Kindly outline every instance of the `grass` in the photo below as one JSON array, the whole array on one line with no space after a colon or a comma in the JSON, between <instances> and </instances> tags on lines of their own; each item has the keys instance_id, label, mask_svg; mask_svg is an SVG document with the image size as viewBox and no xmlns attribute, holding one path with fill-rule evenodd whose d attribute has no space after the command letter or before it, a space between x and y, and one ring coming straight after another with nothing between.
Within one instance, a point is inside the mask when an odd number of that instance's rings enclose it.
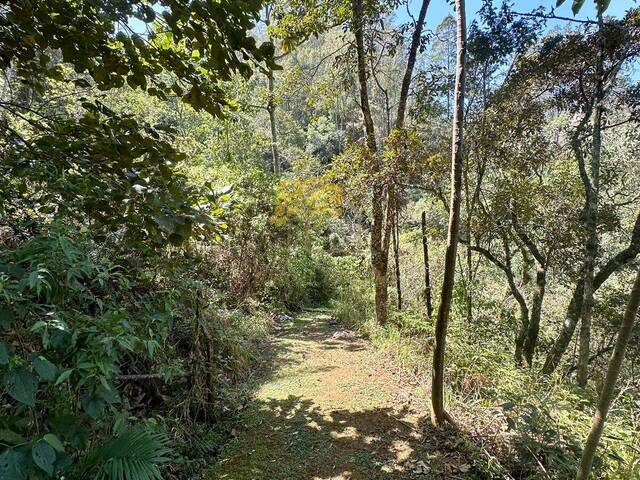
<instances>
[{"instance_id":1,"label":"grass","mask_svg":"<svg viewBox=\"0 0 640 480\"><path fill-rule=\"evenodd\" d=\"M406 383L369 342L353 332L333 324L327 314L314 312L302 315L282 326L273 346L272 370L267 374L253 401L241 417L236 438L225 447L216 466L209 471L207 478L235 480L355 479L370 480L403 478L426 478L419 473L418 462L428 463L432 478L470 478L475 451L463 436L451 431L433 431L427 413L417 399L415 387Z\"/></svg>"}]
</instances>

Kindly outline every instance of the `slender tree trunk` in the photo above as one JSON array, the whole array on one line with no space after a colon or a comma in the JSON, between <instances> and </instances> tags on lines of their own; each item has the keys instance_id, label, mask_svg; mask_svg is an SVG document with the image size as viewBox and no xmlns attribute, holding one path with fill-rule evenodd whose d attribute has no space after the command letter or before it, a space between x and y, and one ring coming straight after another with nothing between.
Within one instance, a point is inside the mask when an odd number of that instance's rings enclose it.
<instances>
[{"instance_id":1,"label":"slender tree trunk","mask_svg":"<svg viewBox=\"0 0 640 480\"><path fill-rule=\"evenodd\" d=\"M576 478L578 480L587 480L591 470L594 456L604 428L604 424L614 396L616 384L634 324L640 303L640 272L638 270L623 320L617 337L615 346L608 367L596 412L593 419L592 427L585 445Z\"/></svg>"},{"instance_id":2,"label":"slender tree trunk","mask_svg":"<svg viewBox=\"0 0 640 480\"><path fill-rule=\"evenodd\" d=\"M395 128L400 129L404 128L404 124L409 90L413 75L413 72L421 40L424 23L430 0L423 0L415 28L413 33L408 55L407 63L401 87Z\"/></svg>"},{"instance_id":3,"label":"slender tree trunk","mask_svg":"<svg viewBox=\"0 0 640 480\"><path fill-rule=\"evenodd\" d=\"M408 54L407 62L400 91L395 127L399 130L404 129L405 118L409 92L420 43L425 20L430 0L423 0L416 24L413 32ZM398 309L402 310L402 300L401 281L399 259L399 240L397 198L395 199L396 207L394 250L396 273L396 282L398 301Z\"/></svg>"},{"instance_id":4,"label":"slender tree trunk","mask_svg":"<svg viewBox=\"0 0 640 480\"><path fill-rule=\"evenodd\" d=\"M427 310L427 314L430 320L433 315L432 296L431 289L430 274L429 251L426 220L426 212L423 210L421 217L422 244L423 248L424 268L424 281L425 285L424 296Z\"/></svg>"},{"instance_id":5,"label":"slender tree trunk","mask_svg":"<svg viewBox=\"0 0 640 480\"><path fill-rule=\"evenodd\" d=\"M402 310L403 306L402 298L401 277L399 250L400 247L399 242L399 211L397 197L396 200L396 204L394 209L393 224L392 228L393 238L392 237L394 252L395 274L397 297L397 306L398 310Z\"/></svg>"},{"instance_id":6,"label":"slender tree trunk","mask_svg":"<svg viewBox=\"0 0 640 480\"><path fill-rule=\"evenodd\" d=\"M468 155L465 155L465 161L464 184L465 203L466 219L465 226L469 242L466 249L466 279L464 283L465 284L466 308L466 319L469 324L472 320L473 314L473 278L472 255L472 251L469 247L472 239L471 226L471 199L469 193L469 183L468 172L469 168L468 161Z\"/></svg>"},{"instance_id":7,"label":"slender tree trunk","mask_svg":"<svg viewBox=\"0 0 640 480\"><path fill-rule=\"evenodd\" d=\"M271 136L272 168L275 174L280 174L280 163L278 146L277 125L275 109L275 84L274 71L270 67L266 73L267 79L268 93L267 110L269 115L269 119ZM268 29L271 24L271 10L270 5L265 5L265 25Z\"/></svg>"},{"instance_id":8,"label":"slender tree trunk","mask_svg":"<svg viewBox=\"0 0 640 480\"><path fill-rule=\"evenodd\" d=\"M269 117L271 136L272 166L274 174L280 174L280 162L278 146L277 126L274 99L275 92L274 79L274 72L270 69L267 75L269 96L268 100L267 109Z\"/></svg>"},{"instance_id":9,"label":"slender tree trunk","mask_svg":"<svg viewBox=\"0 0 640 480\"><path fill-rule=\"evenodd\" d=\"M432 408L431 419L435 426L442 426L447 416L444 406L444 378L446 337L455 277L456 254L459 232L463 166L463 132L466 52L466 33L465 0L456 0L457 49L454 114L452 140L451 196L450 201L449 223L441 297L435 329L435 344L433 357L432 390Z\"/></svg>"},{"instance_id":10,"label":"slender tree trunk","mask_svg":"<svg viewBox=\"0 0 640 480\"><path fill-rule=\"evenodd\" d=\"M390 218L385 219L385 201L389 202L392 198L385 198L391 193L385 186L384 180L375 175L372 193L372 223L370 247L372 272L374 281L376 320L381 325L386 325L388 318L388 288L387 281L388 259L388 241L385 234ZM360 105L363 116L368 153L372 156L372 165L375 173L380 173L382 169L378 155L375 131L369 100L366 65L366 54L364 46L363 17L363 7L362 0L352 0L352 27L356 45L357 65L358 80L360 93Z\"/></svg>"},{"instance_id":11,"label":"slender tree trunk","mask_svg":"<svg viewBox=\"0 0 640 480\"><path fill-rule=\"evenodd\" d=\"M546 267L539 264L536 274L536 281L533 293L531 308L531 314L523 347L525 365L528 367L533 367L533 359L538 340L543 302L545 293L546 281Z\"/></svg>"},{"instance_id":12,"label":"slender tree trunk","mask_svg":"<svg viewBox=\"0 0 640 480\"><path fill-rule=\"evenodd\" d=\"M515 344L515 351L514 355L515 361L517 366L522 366L524 362L524 346L527 332L529 328L530 319L529 318L529 312L528 308L525 303L519 303L520 311L520 326L516 337Z\"/></svg>"},{"instance_id":13,"label":"slender tree trunk","mask_svg":"<svg viewBox=\"0 0 640 480\"><path fill-rule=\"evenodd\" d=\"M584 289L584 294L581 319L577 381L578 385L584 387L587 383L590 352L591 322L594 300L594 274L599 244L597 228L597 224L599 193L599 183L601 156L601 137L602 105L604 94L603 82L604 70L604 41L602 29L602 15L601 11L598 15L599 31L599 46L596 64L596 86L593 109L593 129L590 180L584 171L582 175L587 199L587 207L585 213L585 223L588 237L585 250Z\"/></svg>"}]
</instances>

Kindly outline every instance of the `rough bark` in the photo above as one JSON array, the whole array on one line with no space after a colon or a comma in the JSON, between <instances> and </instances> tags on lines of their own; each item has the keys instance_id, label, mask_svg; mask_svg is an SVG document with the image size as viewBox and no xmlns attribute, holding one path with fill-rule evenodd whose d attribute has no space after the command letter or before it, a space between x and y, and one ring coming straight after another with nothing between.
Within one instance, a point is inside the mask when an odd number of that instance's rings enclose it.
<instances>
[{"instance_id":1,"label":"rough bark","mask_svg":"<svg viewBox=\"0 0 640 480\"><path fill-rule=\"evenodd\" d=\"M432 407L431 418L434 425L441 426L447 417L444 406L444 376L446 339L455 275L456 254L459 234L461 196L462 190L463 158L462 152L463 144L463 132L466 50L466 33L465 0L456 0L457 49L455 89L454 94L454 112L452 140L451 190L448 235L446 248L442 290L435 330L435 344L433 357L432 390Z\"/></svg>"},{"instance_id":2,"label":"rough bark","mask_svg":"<svg viewBox=\"0 0 640 480\"><path fill-rule=\"evenodd\" d=\"M388 298L387 274L388 266L388 245L385 250L385 240L384 236L385 228L385 200L389 193L385 187L384 180L375 175L372 193L372 222L370 246L372 272L374 281L376 318L378 323L382 325L387 324L388 314L387 306ZM366 64L366 54L364 44L363 19L363 7L362 0L352 0L352 27L356 45L357 69L360 98L360 107L362 112L366 138L366 146L372 158L374 173L380 173L381 169L380 160L377 154L377 145L374 125L370 107L368 88Z\"/></svg>"},{"instance_id":3,"label":"rough bark","mask_svg":"<svg viewBox=\"0 0 640 480\"><path fill-rule=\"evenodd\" d=\"M533 290L531 313L523 347L523 355L525 364L528 368L533 366L533 359L538 340L541 316L546 284L546 268L542 265L538 265L536 276L536 282Z\"/></svg>"},{"instance_id":4,"label":"rough bark","mask_svg":"<svg viewBox=\"0 0 640 480\"><path fill-rule=\"evenodd\" d=\"M587 480L589 476L597 447L603 432L605 421L614 397L616 384L624 358L626 349L632 332L640 303L640 272L638 270L622 323L620 327L613 353L610 359L596 412L594 416L591 430L586 441L576 478L578 480Z\"/></svg>"},{"instance_id":5,"label":"rough bark","mask_svg":"<svg viewBox=\"0 0 640 480\"><path fill-rule=\"evenodd\" d=\"M425 285L424 296L427 310L427 314L430 320L433 315L432 297L431 290L430 272L429 251L426 223L426 212L423 210L421 217L422 244L423 248L424 270L424 279Z\"/></svg>"}]
</instances>

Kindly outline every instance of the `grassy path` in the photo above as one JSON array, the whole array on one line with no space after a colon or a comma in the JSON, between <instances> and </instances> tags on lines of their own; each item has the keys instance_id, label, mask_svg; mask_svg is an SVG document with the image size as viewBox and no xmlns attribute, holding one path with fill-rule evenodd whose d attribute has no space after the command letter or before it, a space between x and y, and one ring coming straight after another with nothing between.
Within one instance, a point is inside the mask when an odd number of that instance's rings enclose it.
<instances>
[{"instance_id":1,"label":"grassy path","mask_svg":"<svg viewBox=\"0 0 640 480\"><path fill-rule=\"evenodd\" d=\"M424 398L424 393L402 382L365 340L335 324L326 314L316 312L304 314L283 325L274 341L271 370L243 414L237 436L224 450L217 465L208 473L208 479L243 480L359 480L427 478L468 478L470 466L460 454L460 438L432 431L425 408L416 398Z\"/></svg>"}]
</instances>

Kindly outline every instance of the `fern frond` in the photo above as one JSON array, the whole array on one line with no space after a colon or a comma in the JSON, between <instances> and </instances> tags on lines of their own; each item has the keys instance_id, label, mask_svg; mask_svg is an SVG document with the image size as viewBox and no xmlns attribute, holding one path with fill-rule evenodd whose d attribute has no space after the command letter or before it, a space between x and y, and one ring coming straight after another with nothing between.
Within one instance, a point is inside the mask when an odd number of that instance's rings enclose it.
<instances>
[{"instance_id":1,"label":"fern frond","mask_svg":"<svg viewBox=\"0 0 640 480\"><path fill-rule=\"evenodd\" d=\"M158 466L168 462L171 450L168 446L169 440L167 436L163 434L150 432L142 428L132 428L124 431L119 435L94 451L90 457L90 462L95 472L95 479L100 480L162 480Z\"/></svg>"}]
</instances>

